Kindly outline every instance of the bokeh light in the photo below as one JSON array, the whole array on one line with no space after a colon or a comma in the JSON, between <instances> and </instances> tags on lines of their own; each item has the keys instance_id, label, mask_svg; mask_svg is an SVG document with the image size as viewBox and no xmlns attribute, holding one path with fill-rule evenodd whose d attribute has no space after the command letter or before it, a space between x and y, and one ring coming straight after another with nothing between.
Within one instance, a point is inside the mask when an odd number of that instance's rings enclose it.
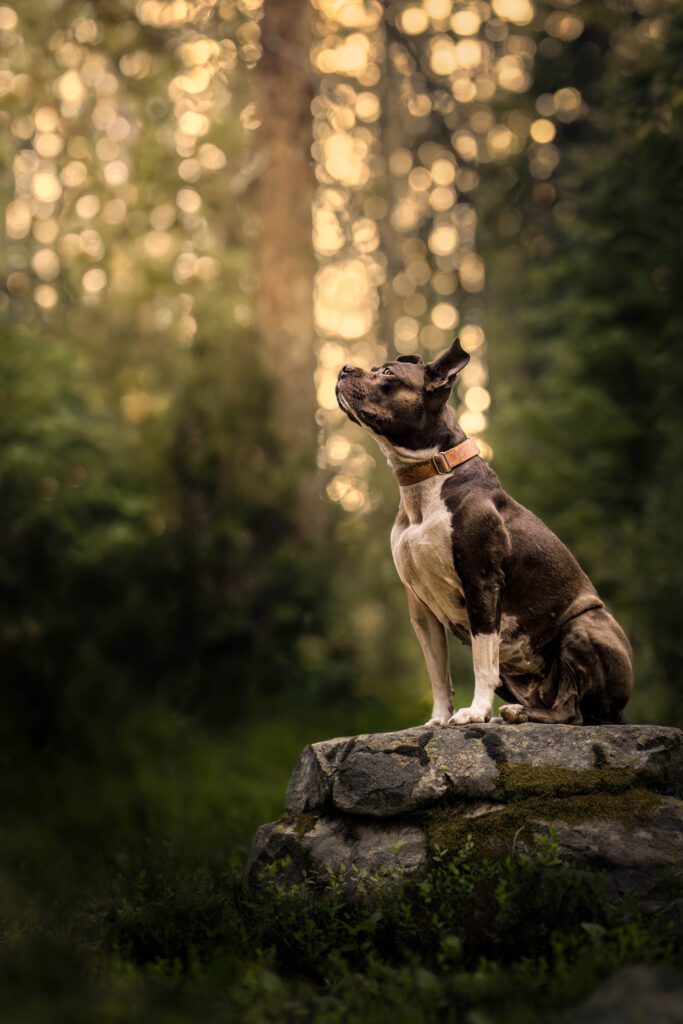
<instances>
[{"instance_id":1,"label":"bokeh light","mask_svg":"<svg viewBox=\"0 0 683 1024\"><path fill-rule=\"evenodd\" d=\"M213 291L234 256L225 236L226 217L216 226L209 213L216 200L211 179L227 167L226 147L233 146L241 122L246 136L259 122L245 68L252 68L260 55L261 2L251 0L230 3L141 0L115 15L94 5L80 10L64 4L50 13L50 33L16 3L0 3L0 94L3 98L1 152L11 171L4 210L5 246L3 272L13 316L30 323L41 317L68 336L76 319L80 338L96 332L97 318L106 317L112 336L135 336L137 346L112 355L113 363L131 361L150 382L145 389L153 399L166 371L165 346L192 344L198 328L193 306L204 291ZM120 405L126 420L137 423L145 418L130 410L144 407L149 415L159 415L161 404L138 399ZM163 60L156 59L149 31L162 33ZM141 296L154 293L153 311ZM235 309L235 321L246 321L242 313Z\"/></svg>"},{"instance_id":2,"label":"bokeh light","mask_svg":"<svg viewBox=\"0 0 683 1024\"><path fill-rule=\"evenodd\" d=\"M322 441L320 464L333 472L327 495L347 509L361 510L374 504L369 480L350 467L357 434L336 407L334 385L339 366L349 360L365 367L391 356L419 351L428 358L448 345L457 331L472 359L458 388L460 425L480 440L488 458L492 453L482 436L492 398L487 388L486 343L482 327L485 266L477 250L476 198L482 165L526 154L531 175L544 187L559 163L558 126L586 113L580 93L570 85L541 101L534 112L527 98L538 40L575 37L578 19L573 13L540 11L533 0L495 0L490 4L427 0L384 8L359 2L331 3L317 0L312 61L321 76L313 106L317 189L313 214L313 242L319 266L314 295L315 322L319 337L319 360L316 380Z\"/></svg>"},{"instance_id":3,"label":"bokeh light","mask_svg":"<svg viewBox=\"0 0 683 1024\"><path fill-rule=\"evenodd\" d=\"M582 37L584 25L576 7L565 0L312 0L310 67L316 189L311 212L316 265L312 307L317 336L317 421L321 431L319 464L331 472L327 493L349 511L371 509L375 498L367 473L373 461L335 403L334 383L342 362L368 367L398 354L435 355L458 333L472 360L458 385L458 411L463 428L483 441L491 402L482 329L486 268L477 250L477 191L488 166L524 161L532 179L535 208L550 210L558 222L572 216L552 185L562 160L563 132L589 113L584 97L571 83L531 99L529 95L537 52L551 56ZM8 297L22 314L68 326L69 296L137 316L142 350L161 332L182 347L191 346L201 326L198 298L232 272L230 245L213 219L215 176L242 173L230 167L227 152L232 131L251 137L263 120L245 73L259 64L261 0L138 0L120 26L94 7L57 16L47 51L16 3L0 3L0 94L6 107L2 145L12 184L5 204L6 253L3 255ZM626 56L658 33L656 18L625 29L612 42ZM128 422L139 422L159 407L139 397L153 387L126 390ZM519 240L525 233L517 210L502 209L497 222L501 238ZM162 33L172 61L161 69L149 47L149 32ZM238 324L249 325L251 313L247 294L230 312ZM156 294L131 313L142 280ZM540 254L548 243L539 231L532 244Z\"/></svg>"}]
</instances>

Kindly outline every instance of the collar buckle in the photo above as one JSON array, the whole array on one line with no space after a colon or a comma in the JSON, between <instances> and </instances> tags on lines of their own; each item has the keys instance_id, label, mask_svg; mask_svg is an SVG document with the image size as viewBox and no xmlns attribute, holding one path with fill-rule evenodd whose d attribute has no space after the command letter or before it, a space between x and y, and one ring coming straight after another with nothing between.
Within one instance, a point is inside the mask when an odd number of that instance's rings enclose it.
<instances>
[{"instance_id":1,"label":"collar buckle","mask_svg":"<svg viewBox=\"0 0 683 1024\"><path fill-rule=\"evenodd\" d=\"M450 472L451 467L445 453L440 452L431 457L431 461L437 474L441 475L445 475Z\"/></svg>"}]
</instances>

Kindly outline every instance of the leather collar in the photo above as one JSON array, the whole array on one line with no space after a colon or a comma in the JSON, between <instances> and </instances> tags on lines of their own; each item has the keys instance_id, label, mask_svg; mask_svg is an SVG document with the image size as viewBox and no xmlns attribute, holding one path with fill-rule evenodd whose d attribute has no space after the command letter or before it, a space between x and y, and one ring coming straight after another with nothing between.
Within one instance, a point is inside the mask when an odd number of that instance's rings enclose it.
<instances>
[{"instance_id":1,"label":"leather collar","mask_svg":"<svg viewBox=\"0 0 683 1024\"><path fill-rule=\"evenodd\" d=\"M403 466L395 470L395 475L400 486L409 486L438 475L448 474L458 466L481 454L475 439L468 438L451 449L438 453L427 460Z\"/></svg>"}]
</instances>

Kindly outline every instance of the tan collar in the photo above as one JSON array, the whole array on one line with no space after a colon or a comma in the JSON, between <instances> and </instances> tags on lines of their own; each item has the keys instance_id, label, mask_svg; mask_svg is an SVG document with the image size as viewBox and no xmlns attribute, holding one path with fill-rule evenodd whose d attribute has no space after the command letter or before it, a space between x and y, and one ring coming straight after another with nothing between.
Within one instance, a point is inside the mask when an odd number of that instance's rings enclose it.
<instances>
[{"instance_id":1,"label":"tan collar","mask_svg":"<svg viewBox=\"0 0 683 1024\"><path fill-rule=\"evenodd\" d=\"M449 473L458 466L480 454L476 440L468 438L451 449L438 453L427 460L420 462L403 466L394 471L400 486L409 486L425 480L437 475L444 475Z\"/></svg>"}]
</instances>

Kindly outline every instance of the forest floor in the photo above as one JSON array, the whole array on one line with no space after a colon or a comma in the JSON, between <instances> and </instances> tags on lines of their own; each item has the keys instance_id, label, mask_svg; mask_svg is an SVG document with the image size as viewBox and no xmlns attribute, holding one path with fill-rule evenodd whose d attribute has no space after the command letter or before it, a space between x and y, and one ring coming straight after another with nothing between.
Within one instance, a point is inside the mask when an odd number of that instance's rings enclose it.
<instances>
[{"instance_id":1,"label":"forest floor","mask_svg":"<svg viewBox=\"0 0 683 1024\"><path fill-rule=\"evenodd\" d=\"M396 890L381 889L364 905L347 900L342 879L331 879L322 891L310 883L284 890L274 877L255 898L240 888L241 872L255 827L281 815L287 779L302 747L313 738L357 731L349 708L318 709L305 720L284 709L270 709L268 719L244 721L226 737L161 708L150 707L122 720L90 750L46 753L41 764L19 764L3 778L5 815L0 851L2 886L0 976L5 1020L13 1024L108 1021L174 1022L240 1020L252 1024L304 1021L337 1022L528 1022L579 999L622 965L632 963L681 964L675 913L652 920L634 905L611 903L600 875L577 873L561 861L552 839L532 858L489 862L470 859L466 851L437 861L427 881L413 881ZM382 709L363 709L363 728L402 726Z\"/></svg>"}]
</instances>

